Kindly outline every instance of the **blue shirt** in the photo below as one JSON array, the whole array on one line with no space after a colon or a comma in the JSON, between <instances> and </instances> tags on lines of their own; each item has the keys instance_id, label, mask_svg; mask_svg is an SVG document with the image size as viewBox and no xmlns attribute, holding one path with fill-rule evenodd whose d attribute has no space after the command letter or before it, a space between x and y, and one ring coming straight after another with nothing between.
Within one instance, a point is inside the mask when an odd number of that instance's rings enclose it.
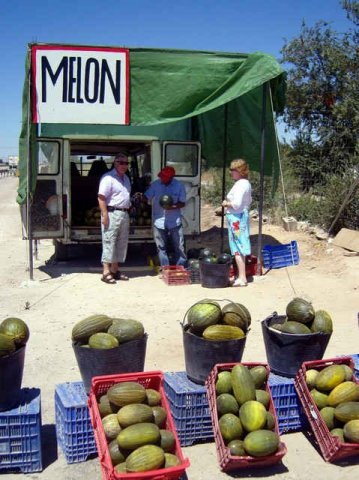
<instances>
[{"instance_id":1,"label":"blue shirt","mask_svg":"<svg viewBox=\"0 0 359 480\"><path fill-rule=\"evenodd\" d=\"M175 204L179 202L184 203L186 202L186 192L183 184L174 178L168 185L163 184L160 179L156 179L149 187L144 194L148 200L152 201L152 212L153 224L160 229L170 229L181 225L181 208L176 209L166 210L159 205L159 200L162 195L170 195L173 199L173 203Z\"/></svg>"}]
</instances>

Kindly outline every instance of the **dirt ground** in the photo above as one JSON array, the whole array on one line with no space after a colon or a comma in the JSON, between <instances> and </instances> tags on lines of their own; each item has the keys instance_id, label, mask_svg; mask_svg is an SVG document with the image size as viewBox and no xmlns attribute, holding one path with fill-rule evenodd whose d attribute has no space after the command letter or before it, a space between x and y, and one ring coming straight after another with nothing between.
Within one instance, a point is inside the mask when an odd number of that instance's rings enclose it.
<instances>
[{"instance_id":1,"label":"dirt ground","mask_svg":"<svg viewBox=\"0 0 359 480\"><path fill-rule=\"evenodd\" d=\"M347 251L301 231L287 232L279 226L263 225L263 244L287 243L297 239L300 258L299 265L265 272L263 276L257 277L245 288L207 289L198 284L185 286L167 286L147 264L147 259L140 250L131 249L124 269L131 281L108 286L100 281L99 251L92 251L90 256L65 262L52 262L53 246L49 240L39 242L37 256L34 261L34 280L29 281L28 262L28 244L22 238L18 206L15 201L17 184L16 177L0 178L0 265L0 317L17 316L26 321L32 333L26 351L23 387L40 387L42 411L43 472L28 474L2 474L3 479L23 478L61 480L74 480L86 478L101 478L99 459L95 458L79 464L67 464L61 449L57 448L55 429L54 391L57 384L81 380L70 339L72 327L79 320L93 313L104 313L112 316L133 318L142 321L148 334L145 370L181 371L185 369L181 323L188 308L201 298L230 299L244 304L252 313L252 322L242 361L267 361L260 321L273 312L284 313L287 303L295 296L302 296L312 301L315 309L327 309L334 319L334 331L325 354L325 358L359 352L359 332L357 316L359 309L359 257L346 256ZM336 465L326 463L310 441L300 432L282 435L289 451L279 466L253 471L244 471L238 476L262 478L271 477L285 480L314 478L324 480L340 478L351 480L359 474L359 458ZM183 452L192 462L186 474L190 480L215 480L230 477L219 469L214 442L183 448ZM220 218L215 216L212 208L202 207L202 245L221 249ZM251 222L253 253L256 254L257 224Z\"/></svg>"}]
</instances>

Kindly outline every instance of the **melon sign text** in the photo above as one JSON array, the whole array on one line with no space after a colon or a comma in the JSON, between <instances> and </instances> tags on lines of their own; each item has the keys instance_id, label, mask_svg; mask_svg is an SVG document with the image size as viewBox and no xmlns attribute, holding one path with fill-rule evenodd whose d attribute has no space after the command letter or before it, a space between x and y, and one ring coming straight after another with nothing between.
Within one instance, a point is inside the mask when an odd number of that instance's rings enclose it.
<instances>
[{"instance_id":1,"label":"melon sign text","mask_svg":"<svg viewBox=\"0 0 359 480\"><path fill-rule=\"evenodd\" d=\"M86 47L47 45L42 46L37 45L32 47L31 63L32 77L32 121L36 123L129 124L129 53L127 49L100 47Z\"/></svg>"}]
</instances>

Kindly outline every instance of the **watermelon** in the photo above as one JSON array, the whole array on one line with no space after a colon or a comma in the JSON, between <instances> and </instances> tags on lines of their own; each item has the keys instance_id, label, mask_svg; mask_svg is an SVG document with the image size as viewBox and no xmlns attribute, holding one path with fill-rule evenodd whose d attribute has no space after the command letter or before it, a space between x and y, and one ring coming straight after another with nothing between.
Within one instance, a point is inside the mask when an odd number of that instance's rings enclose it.
<instances>
[{"instance_id":1,"label":"watermelon","mask_svg":"<svg viewBox=\"0 0 359 480\"><path fill-rule=\"evenodd\" d=\"M159 202L160 206L164 208L168 208L172 206L174 202L173 203L173 199L170 195L164 194L166 195L162 195L159 199Z\"/></svg>"}]
</instances>

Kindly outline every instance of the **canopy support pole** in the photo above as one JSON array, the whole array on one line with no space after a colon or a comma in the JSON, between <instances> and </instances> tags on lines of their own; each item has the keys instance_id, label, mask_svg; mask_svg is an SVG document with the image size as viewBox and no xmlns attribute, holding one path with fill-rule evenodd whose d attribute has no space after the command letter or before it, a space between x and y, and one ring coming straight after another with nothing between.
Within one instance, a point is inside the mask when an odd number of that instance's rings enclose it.
<instances>
[{"instance_id":1,"label":"canopy support pole","mask_svg":"<svg viewBox=\"0 0 359 480\"><path fill-rule=\"evenodd\" d=\"M260 168L259 200L258 213L258 219L259 223L258 228L257 261L256 271L256 275L261 275L261 261L262 239L262 227L263 211L264 189L264 172L265 154L266 132L266 113L267 95L269 83L267 82L263 84L262 91L262 103L261 126L261 145Z\"/></svg>"},{"instance_id":2,"label":"canopy support pole","mask_svg":"<svg viewBox=\"0 0 359 480\"><path fill-rule=\"evenodd\" d=\"M223 158L222 181L222 201L224 200L225 192L225 175L227 163L227 138L228 106L227 102L224 106L224 123L223 146ZM220 253L224 252L224 208L222 205L221 210L221 246Z\"/></svg>"},{"instance_id":3,"label":"canopy support pole","mask_svg":"<svg viewBox=\"0 0 359 480\"><path fill-rule=\"evenodd\" d=\"M29 84L28 95L28 109L27 116L28 114L27 137L27 150L28 154L27 163L27 226L28 244L29 266L29 276L30 280L34 280L33 273L33 245L32 226L31 203L31 196L32 174L32 156L30 136L31 126L31 66L30 64L29 75L29 79L28 86Z\"/></svg>"}]
</instances>

